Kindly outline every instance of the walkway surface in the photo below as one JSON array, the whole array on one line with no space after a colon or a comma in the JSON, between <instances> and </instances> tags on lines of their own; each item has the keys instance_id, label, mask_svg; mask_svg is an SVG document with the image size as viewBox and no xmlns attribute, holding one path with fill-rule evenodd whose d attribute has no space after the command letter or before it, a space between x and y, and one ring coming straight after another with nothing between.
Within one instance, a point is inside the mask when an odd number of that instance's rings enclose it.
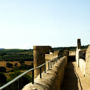
<instances>
[{"instance_id":1,"label":"walkway surface","mask_svg":"<svg viewBox=\"0 0 90 90\"><path fill-rule=\"evenodd\" d=\"M77 67L76 62L68 62L67 67L65 73L64 80L62 85L61 90L90 90L90 86L87 85L85 81L85 78L82 74L79 68Z\"/></svg>"}]
</instances>

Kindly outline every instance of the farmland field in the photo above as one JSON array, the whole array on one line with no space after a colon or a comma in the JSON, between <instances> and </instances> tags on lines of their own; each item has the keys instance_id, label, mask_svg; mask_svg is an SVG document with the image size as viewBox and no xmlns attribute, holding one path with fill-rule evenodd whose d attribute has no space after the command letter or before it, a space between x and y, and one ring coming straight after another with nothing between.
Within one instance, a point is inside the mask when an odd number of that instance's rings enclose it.
<instances>
[{"instance_id":1,"label":"farmland field","mask_svg":"<svg viewBox=\"0 0 90 90\"><path fill-rule=\"evenodd\" d=\"M20 74L26 71L27 70L32 68L33 66L33 50L29 49L31 50L17 49L1 49L0 52L0 74L3 79L4 77L4 79L0 81L0 86L1 86L11 80L18 76ZM29 73L25 76L26 78L29 77L28 79L30 82L31 78L31 72ZM4 82L1 81L5 80L4 81Z\"/></svg>"}]
</instances>

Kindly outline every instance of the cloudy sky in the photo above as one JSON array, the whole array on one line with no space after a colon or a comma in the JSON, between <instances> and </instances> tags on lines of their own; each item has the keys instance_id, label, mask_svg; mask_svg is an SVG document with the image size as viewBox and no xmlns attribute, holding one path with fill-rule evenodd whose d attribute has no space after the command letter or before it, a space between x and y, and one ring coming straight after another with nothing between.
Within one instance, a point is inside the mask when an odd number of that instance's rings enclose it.
<instances>
[{"instance_id":1,"label":"cloudy sky","mask_svg":"<svg viewBox=\"0 0 90 90\"><path fill-rule=\"evenodd\" d=\"M81 38L82 39L82 43L83 45L90 44L90 0L0 0L0 43L0 48L25 48L23 49L33 48L33 45L51 45L52 47L67 46L75 46L77 38Z\"/></svg>"}]
</instances>

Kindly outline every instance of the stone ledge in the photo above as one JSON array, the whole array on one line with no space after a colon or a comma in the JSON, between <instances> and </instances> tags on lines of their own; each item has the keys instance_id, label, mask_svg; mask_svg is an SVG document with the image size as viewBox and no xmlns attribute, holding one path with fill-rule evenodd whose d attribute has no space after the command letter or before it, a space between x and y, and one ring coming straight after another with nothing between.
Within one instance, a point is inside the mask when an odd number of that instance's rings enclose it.
<instances>
[{"instance_id":1,"label":"stone ledge","mask_svg":"<svg viewBox=\"0 0 90 90\"><path fill-rule=\"evenodd\" d=\"M38 74L38 76L35 80L35 83L34 84L30 83L25 86L24 87L22 90L56 90L57 87L57 90L60 90L60 86L62 82L64 74L64 72L67 62L67 58L66 57L62 57L64 58L59 59L57 63L54 65L52 69L47 71L47 73L42 73L42 77L41 80Z\"/></svg>"}]
</instances>

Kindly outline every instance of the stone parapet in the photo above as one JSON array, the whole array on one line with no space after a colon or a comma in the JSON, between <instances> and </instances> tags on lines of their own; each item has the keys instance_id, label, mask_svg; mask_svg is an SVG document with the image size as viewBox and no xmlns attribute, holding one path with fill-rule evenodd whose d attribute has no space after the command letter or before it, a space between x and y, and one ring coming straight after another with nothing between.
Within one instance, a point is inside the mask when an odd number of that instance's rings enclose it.
<instances>
[{"instance_id":1,"label":"stone parapet","mask_svg":"<svg viewBox=\"0 0 90 90\"><path fill-rule=\"evenodd\" d=\"M79 66L81 73L85 76L86 64L86 63L85 59L79 59Z\"/></svg>"},{"instance_id":2,"label":"stone parapet","mask_svg":"<svg viewBox=\"0 0 90 90\"><path fill-rule=\"evenodd\" d=\"M85 75L87 83L90 85L90 47L89 45L86 51L86 74Z\"/></svg>"},{"instance_id":3,"label":"stone parapet","mask_svg":"<svg viewBox=\"0 0 90 90\"><path fill-rule=\"evenodd\" d=\"M51 66L47 64L49 64L48 61L53 60L53 59L58 57L57 54L53 53L49 54L45 54L46 67L46 70L49 70L47 69Z\"/></svg>"},{"instance_id":4,"label":"stone parapet","mask_svg":"<svg viewBox=\"0 0 90 90\"><path fill-rule=\"evenodd\" d=\"M53 66L54 67L46 72L48 73L42 73L42 78L39 77L39 76L35 79L35 83L34 84L30 83L25 86L24 87L22 90L60 90L61 84L64 76L64 72L67 62L67 57L65 56L61 58L60 58L57 63Z\"/></svg>"}]
</instances>

